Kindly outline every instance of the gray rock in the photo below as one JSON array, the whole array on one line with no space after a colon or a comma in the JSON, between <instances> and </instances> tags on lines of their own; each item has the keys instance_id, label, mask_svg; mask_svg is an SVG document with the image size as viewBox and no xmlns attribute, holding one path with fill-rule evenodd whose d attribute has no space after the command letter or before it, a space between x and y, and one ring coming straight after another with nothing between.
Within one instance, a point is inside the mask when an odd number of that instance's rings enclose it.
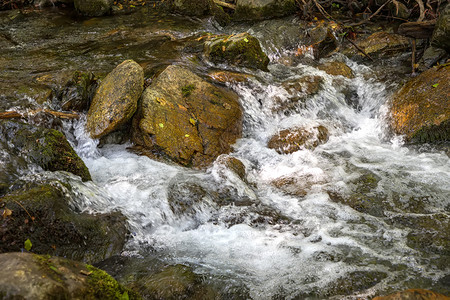
<instances>
[{"instance_id":1,"label":"gray rock","mask_svg":"<svg viewBox=\"0 0 450 300\"><path fill-rule=\"evenodd\" d=\"M106 15L110 13L112 8L113 0L74 0L74 6L78 13L84 16L92 17L96 17Z\"/></svg>"}]
</instances>

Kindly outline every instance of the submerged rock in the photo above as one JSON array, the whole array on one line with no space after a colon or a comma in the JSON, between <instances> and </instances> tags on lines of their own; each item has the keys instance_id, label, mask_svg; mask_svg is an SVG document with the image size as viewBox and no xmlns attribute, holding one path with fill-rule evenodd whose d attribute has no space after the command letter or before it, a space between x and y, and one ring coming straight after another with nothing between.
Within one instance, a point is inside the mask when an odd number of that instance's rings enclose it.
<instances>
[{"instance_id":1,"label":"submerged rock","mask_svg":"<svg viewBox=\"0 0 450 300\"><path fill-rule=\"evenodd\" d=\"M289 15L294 14L297 8L295 0L236 0L236 9L232 17L234 21L259 20L267 19Z\"/></svg>"},{"instance_id":2,"label":"submerged rock","mask_svg":"<svg viewBox=\"0 0 450 300\"><path fill-rule=\"evenodd\" d=\"M185 68L173 65L166 68L143 93L140 113L135 118L133 132L133 140L135 144L157 151L183 165L197 167L206 167L220 154L229 152L233 143L240 137L242 130L242 111L238 101L238 97L234 92L217 87L207 82Z\"/></svg>"},{"instance_id":3,"label":"submerged rock","mask_svg":"<svg viewBox=\"0 0 450 300\"><path fill-rule=\"evenodd\" d=\"M269 59L266 54L262 51L259 40L247 33L239 33L241 34L215 36L208 39L205 43L205 47L204 52L206 57L214 63L226 63L228 64L267 71L267 67L269 63Z\"/></svg>"},{"instance_id":4,"label":"submerged rock","mask_svg":"<svg viewBox=\"0 0 450 300\"><path fill-rule=\"evenodd\" d=\"M0 299L117 299L142 299L138 294L122 286L113 278L105 272L92 266L78 262L63 258L37 255L29 253L6 253L0 255L0 294Z\"/></svg>"},{"instance_id":5,"label":"submerged rock","mask_svg":"<svg viewBox=\"0 0 450 300\"><path fill-rule=\"evenodd\" d=\"M441 12L435 27L431 41L431 44L436 47L443 49L450 53L450 6L448 3L445 8Z\"/></svg>"},{"instance_id":6,"label":"submerged rock","mask_svg":"<svg viewBox=\"0 0 450 300\"><path fill-rule=\"evenodd\" d=\"M48 254L61 256L90 263L102 260L121 252L127 238L126 219L121 213L114 213L93 215L74 211L71 207L74 195L72 193L69 186L57 181L52 181L47 183L31 183L20 189L10 193L0 199L1 206L0 211L4 217L0 219L0 233L1 239L0 252L7 252L20 251L24 247L24 243L28 238L32 244L32 251L39 254Z\"/></svg>"},{"instance_id":7,"label":"submerged rock","mask_svg":"<svg viewBox=\"0 0 450 300\"><path fill-rule=\"evenodd\" d=\"M318 66L318 69L325 71L328 74L335 76L343 76L349 78L349 79L354 78L354 75L352 69L345 64L346 63L335 61L331 62L327 62Z\"/></svg>"},{"instance_id":8,"label":"submerged rock","mask_svg":"<svg viewBox=\"0 0 450 300\"><path fill-rule=\"evenodd\" d=\"M137 102L143 91L144 80L144 76L142 67L132 60L126 60L119 65L107 75L100 85L92 102L87 115L87 121L86 126L87 130L93 138L99 138L118 129L131 119L137 108Z\"/></svg>"},{"instance_id":9,"label":"submerged rock","mask_svg":"<svg viewBox=\"0 0 450 300\"><path fill-rule=\"evenodd\" d=\"M113 0L74 0L74 4L75 8L79 14L89 17L94 17L103 16L109 14L111 11L113 3Z\"/></svg>"},{"instance_id":10,"label":"submerged rock","mask_svg":"<svg viewBox=\"0 0 450 300\"><path fill-rule=\"evenodd\" d=\"M450 297L428 290L420 289L409 289L407 290L398 292L385 296L379 296L372 299L374 300L446 300L450 299Z\"/></svg>"},{"instance_id":11,"label":"submerged rock","mask_svg":"<svg viewBox=\"0 0 450 300\"><path fill-rule=\"evenodd\" d=\"M297 151L303 149L313 149L319 145L324 143L328 141L329 135L328 131L325 126L320 125L310 128L300 128L286 129L281 131L276 135L271 138L268 143L268 147L275 150L281 154L289 154Z\"/></svg>"},{"instance_id":12,"label":"submerged rock","mask_svg":"<svg viewBox=\"0 0 450 300\"><path fill-rule=\"evenodd\" d=\"M92 72L84 72L76 71L61 90L58 94L58 98L62 109L64 110L87 111L94 96L97 86L97 79Z\"/></svg>"},{"instance_id":13,"label":"submerged rock","mask_svg":"<svg viewBox=\"0 0 450 300\"><path fill-rule=\"evenodd\" d=\"M450 66L443 66L433 68L428 70L407 82L400 90L393 95L393 100L391 110L393 128L396 133L405 135L407 141L414 143L433 142L446 141L450 140L450 86L447 79L450 78Z\"/></svg>"},{"instance_id":14,"label":"submerged rock","mask_svg":"<svg viewBox=\"0 0 450 300\"><path fill-rule=\"evenodd\" d=\"M91 180L91 176L87 167L71 146L63 134L57 130L34 126L18 122L10 121L0 121L0 148L11 155L22 157L25 162L38 164L43 170L54 171L65 171L70 172L81 177L84 181Z\"/></svg>"}]
</instances>

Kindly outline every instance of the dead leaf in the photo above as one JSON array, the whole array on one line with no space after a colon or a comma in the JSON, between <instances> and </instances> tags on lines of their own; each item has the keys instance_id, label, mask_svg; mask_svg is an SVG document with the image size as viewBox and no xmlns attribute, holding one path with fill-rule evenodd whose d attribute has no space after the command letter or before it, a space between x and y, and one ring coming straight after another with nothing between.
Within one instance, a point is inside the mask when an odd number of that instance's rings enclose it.
<instances>
[{"instance_id":1,"label":"dead leaf","mask_svg":"<svg viewBox=\"0 0 450 300\"><path fill-rule=\"evenodd\" d=\"M92 271L88 271L80 270L80 274L87 276L88 276L92 274Z\"/></svg>"},{"instance_id":2,"label":"dead leaf","mask_svg":"<svg viewBox=\"0 0 450 300\"><path fill-rule=\"evenodd\" d=\"M4 219L12 215L12 210L9 209L5 207L5 208L2 214L3 219Z\"/></svg>"}]
</instances>

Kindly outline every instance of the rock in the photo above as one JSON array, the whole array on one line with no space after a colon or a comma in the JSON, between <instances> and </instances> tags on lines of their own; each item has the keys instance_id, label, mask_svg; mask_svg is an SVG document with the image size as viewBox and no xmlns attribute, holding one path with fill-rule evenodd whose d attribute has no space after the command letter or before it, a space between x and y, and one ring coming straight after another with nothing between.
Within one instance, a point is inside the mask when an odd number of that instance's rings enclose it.
<instances>
[{"instance_id":1,"label":"rock","mask_svg":"<svg viewBox=\"0 0 450 300\"><path fill-rule=\"evenodd\" d=\"M99 138L109 133L118 129L128 121L134 114L137 108L137 102L142 93L144 81L143 69L137 63L132 60L126 60L119 65L105 77L98 89L87 114L87 121L86 126L87 130L93 138Z\"/></svg>"},{"instance_id":2,"label":"rock","mask_svg":"<svg viewBox=\"0 0 450 300\"><path fill-rule=\"evenodd\" d=\"M53 93L52 89L46 85L33 83L2 82L0 85L0 110L8 110L14 107L29 108L37 107L36 103L40 105L50 101L52 99Z\"/></svg>"},{"instance_id":3,"label":"rock","mask_svg":"<svg viewBox=\"0 0 450 300\"><path fill-rule=\"evenodd\" d=\"M208 76L209 76L214 80L220 83L236 83L247 82L249 79L253 77L252 75L243 73L234 72L221 70L222 71L214 71L209 73Z\"/></svg>"},{"instance_id":4,"label":"rock","mask_svg":"<svg viewBox=\"0 0 450 300\"><path fill-rule=\"evenodd\" d=\"M271 184L285 193L290 195L302 197L306 196L308 192L314 184L324 184L325 182L323 178L314 176L311 174L303 174L299 175L295 174L293 175L283 176L272 181Z\"/></svg>"},{"instance_id":5,"label":"rock","mask_svg":"<svg viewBox=\"0 0 450 300\"><path fill-rule=\"evenodd\" d=\"M349 78L349 79L354 78L354 75L352 69L345 64L346 63L335 61L331 62L327 62L318 66L318 69L324 71L328 74L335 76L343 76Z\"/></svg>"},{"instance_id":6,"label":"rock","mask_svg":"<svg viewBox=\"0 0 450 300\"><path fill-rule=\"evenodd\" d=\"M434 31L432 37L431 42L432 46L443 49L450 53L450 6L448 3L445 8L441 11Z\"/></svg>"},{"instance_id":7,"label":"rock","mask_svg":"<svg viewBox=\"0 0 450 300\"><path fill-rule=\"evenodd\" d=\"M209 14L214 3L210 0L173 0L172 7L173 5L172 12L179 13L183 15L200 17L205 16Z\"/></svg>"},{"instance_id":8,"label":"rock","mask_svg":"<svg viewBox=\"0 0 450 300\"><path fill-rule=\"evenodd\" d=\"M391 108L392 124L394 131L398 134L405 135L407 141L413 143L448 141L450 138L450 86L447 79L450 78L450 66L444 66L442 67L435 67L424 72L417 77L410 80L398 91L394 94Z\"/></svg>"},{"instance_id":9,"label":"rock","mask_svg":"<svg viewBox=\"0 0 450 300\"><path fill-rule=\"evenodd\" d=\"M97 80L95 76L92 72L87 72L75 71L72 77L65 85L58 94L58 99L60 103L62 109L68 111L87 111L94 96L97 88Z\"/></svg>"},{"instance_id":10,"label":"rock","mask_svg":"<svg viewBox=\"0 0 450 300\"><path fill-rule=\"evenodd\" d=\"M303 149L313 149L319 145L327 142L329 135L328 131L325 126L320 125L310 128L303 127L299 128L286 129L281 131L270 139L268 143L268 147L276 150L280 154L289 154L297 151Z\"/></svg>"},{"instance_id":11,"label":"rock","mask_svg":"<svg viewBox=\"0 0 450 300\"><path fill-rule=\"evenodd\" d=\"M208 59L215 63L225 63L237 66L263 70L264 71L268 71L267 67L269 63L269 59L266 54L262 50L259 41L254 37L247 33L239 33L241 34L215 36L208 39L205 43L204 53Z\"/></svg>"},{"instance_id":12,"label":"rock","mask_svg":"<svg viewBox=\"0 0 450 300\"><path fill-rule=\"evenodd\" d=\"M444 64L447 59L449 55L445 50L431 46L425 50L425 51L422 57L419 61L419 71L423 72L435 65L436 63L441 62L439 63Z\"/></svg>"},{"instance_id":13,"label":"rock","mask_svg":"<svg viewBox=\"0 0 450 300\"><path fill-rule=\"evenodd\" d=\"M232 17L233 21L260 20L267 19L289 15L295 13L297 9L296 4L294 0L236 0L236 8L235 12Z\"/></svg>"},{"instance_id":14,"label":"rock","mask_svg":"<svg viewBox=\"0 0 450 300\"><path fill-rule=\"evenodd\" d=\"M304 42L304 46L299 48L296 55L300 55L312 52L315 59L326 57L330 55L336 51L339 45L339 44L333 32L332 27L328 24L323 23L309 30L307 36L306 40Z\"/></svg>"},{"instance_id":15,"label":"rock","mask_svg":"<svg viewBox=\"0 0 450 300\"><path fill-rule=\"evenodd\" d=\"M410 48L409 40L405 37L400 35L383 32L377 32L362 40L358 40L356 43L364 52L372 57L381 56L390 56L402 53L406 50ZM363 54L352 47L350 51L344 51L346 55L354 56L356 55L361 57Z\"/></svg>"},{"instance_id":16,"label":"rock","mask_svg":"<svg viewBox=\"0 0 450 300\"><path fill-rule=\"evenodd\" d=\"M139 295L125 288L105 272L92 266L78 262L63 258L37 255L29 253L6 253L0 255L0 268L2 271L0 274L0 295L1 299L113 299L141 299Z\"/></svg>"},{"instance_id":17,"label":"rock","mask_svg":"<svg viewBox=\"0 0 450 300\"><path fill-rule=\"evenodd\" d=\"M379 296L372 299L374 300L449 300L450 298L446 296L429 290L417 289L409 289L407 290L398 292L385 296Z\"/></svg>"},{"instance_id":18,"label":"rock","mask_svg":"<svg viewBox=\"0 0 450 300\"><path fill-rule=\"evenodd\" d=\"M133 140L135 144L160 152L175 161L183 165L202 168L208 166L218 155L229 152L233 143L241 136L242 128L242 111L238 101L238 97L234 92L217 87L205 81L187 69L179 66L172 65L166 68L143 93L141 111L135 118L133 129Z\"/></svg>"},{"instance_id":19,"label":"rock","mask_svg":"<svg viewBox=\"0 0 450 300\"><path fill-rule=\"evenodd\" d=\"M215 163L220 166L222 166L229 170L238 176L242 181L246 182L246 170L244 164L238 159L229 155L223 154L218 157Z\"/></svg>"},{"instance_id":20,"label":"rock","mask_svg":"<svg viewBox=\"0 0 450 300\"><path fill-rule=\"evenodd\" d=\"M42 183L26 183L22 189L16 190L0 198L1 206L0 213L7 216L0 219L0 252L7 252L20 251L24 247L24 243L28 238L32 243L32 252L40 254L48 254L61 256L90 263L96 262L120 253L126 241L127 233L125 217L119 213L114 213L93 215L85 213L78 213L71 209L72 203L77 196L70 191L70 186L55 180ZM4 212L10 212L9 216Z\"/></svg>"},{"instance_id":21,"label":"rock","mask_svg":"<svg viewBox=\"0 0 450 300\"><path fill-rule=\"evenodd\" d=\"M74 5L77 12L81 15L89 17L94 17L103 16L109 14L110 14L112 7L113 1L111 0L74 0Z\"/></svg>"},{"instance_id":22,"label":"rock","mask_svg":"<svg viewBox=\"0 0 450 300\"><path fill-rule=\"evenodd\" d=\"M91 180L91 176L87 167L70 145L63 134L57 130L34 126L18 122L10 121L0 121L0 140L6 142L0 142L0 148L14 156L22 157L24 161L39 165L42 169L50 171L65 171L70 172L81 177L83 181Z\"/></svg>"},{"instance_id":23,"label":"rock","mask_svg":"<svg viewBox=\"0 0 450 300\"><path fill-rule=\"evenodd\" d=\"M297 79L290 80L283 82L282 86L287 92L289 96L286 98L276 97L275 105L273 109L275 111L287 111L295 108L300 104L304 102L308 98L313 96L319 92L322 86L323 78L319 76L313 76L307 75L301 77Z\"/></svg>"}]
</instances>

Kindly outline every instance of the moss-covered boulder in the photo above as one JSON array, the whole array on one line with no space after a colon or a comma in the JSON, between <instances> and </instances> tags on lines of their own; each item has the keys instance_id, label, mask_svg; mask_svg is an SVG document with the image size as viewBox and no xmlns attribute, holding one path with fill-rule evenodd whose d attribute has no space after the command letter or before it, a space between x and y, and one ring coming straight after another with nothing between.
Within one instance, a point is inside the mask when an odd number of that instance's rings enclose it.
<instances>
[{"instance_id":1,"label":"moss-covered boulder","mask_svg":"<svg viewBox=\"0 0 450 300\"><path fill-rule=\"evenodd\" d=\"M450 297L443 295L433 291L420 289L409 289L407 290L398 292L385 296L379 296L372 299L374 300L446 300L450 299Z\"/></svg>"},{"instance_id":2,"label":"moss-covered boulder","mask_svg":"<svg viewBox=\"0 0 450 300\"><path fill-rule=\"evenodd\" d=\"M391 108L392 124L394 131L398 134L405 135L407 141L414 143L448 141L450 138L450 86L448 83L450 76L450 66L442 66L430 69L421 74L417 77L410 80L398 91L394 94Z\"/></svg>"},{"instance_id":3,"label":"moss-covered boulder","mask_svg":"<svg viewBox=\"0 0 450 300\"><path fill-rule=\"evenodd\" d=\"M441 12L435 27L432 37L431 44L436 47L443 49L450 53L450 6L448 3L445 8Z\"/></svg>"},{"instance_id":4,"label":"moss-covered boulder","mask_svg":"<svg viewBox=\"0 0 450 300\"><path fill-rule=\"evenodd\" d=\"M40 127L13 121L0 121L0 148L14 156L22 157L24 161L39 165L42 169L50 171L65 171L70 172L81 177L84 181L91 180L91 176L87 167L71 146L63 134L57 130Z\"/></svg>"},{"instance_id":5,"label":"moss-covered boulder","mask_svg":"<svg viewBox=\"0 0 450 300\"><path fill-rule=\"evenodd\" d=\"M319 69L326 72L327 74L335 76L343 76L350 79L355 77L354 76L352 69L345 64L346 63L335 61L331 61L333 62L327 62L322 64L318 66L318 70Z\"/></svg>"},{"instance_id":6,"label":"moss-covered boulder","mask_svg":"<svg viewBox=\"0 0 450 300\"><path fill-rule=\"evenodd\" d=\"M105 77L99 87L88 111L86 127L88 131L93 138L99 138L118 129L131 119L137 108L137 102L143 91L144 77L142 67L132 60L126 60L119 65Z\"/></svg>"},{"instance_id":7,"label":"moss-covered boulder","mask_svg":"<svg viewBox=\"0 0 450 300\"><path fill-rule=\"evenodd\" d=\"M313 149L319 145L324 143L328 141L329 135L328 131L325 126L320 125L309 128L300 128L286 129L281 131L270 139L268 143L268 147L275 150L281 154L289 154L297 151L303 149Z\"/></svg>"},{"instance_id":8,"label":"moss-covered boulder","mask_svg":"<svg viewBox=\"0 0 450 300\"><path fill-rule=\"evenodd\" d=\"M109 14L110 14L112 7L113 1L111 0L74 0L74 5L76 10L80 15L90 17L94 17L103 16Z\"/></svg>"},{"instance_id":9,"label":"moss-covered boulder","mask_svg":"<svg viewBox=\"0 0 450 300\"><path fill-rule=\"evenodd\" d=\"M205 43L204 52L206 57L211 61L215 63L224 63L236 66L258 69L266 71L269 63L269 59L265 53L263 52L259 42L256 38L247 33L239 33L241 34L229 35L223 35L210 37Z\"/></svg>"},{"instance_id":10,"label":"moss-covered boulder","mask_svg":"<svg viewBox=\"0 0 450 300\"><path fill-rule=\"evenodd\" d=\"M101 214L95 215L77 212L71 208L77 196L71 191L70 186L57 181L51 181L44 183L29 183L21 189L12 192L0 198L0 212L3 216L0 220L0 234L1 238L0 253L19 251L24 248L25 241L29 239L32 244L33 253L56 255L91 263L99 261L121 252L127 237L126 220L122 214L118 213Z\"/></svg>"},{"instance_id":11,"label":"moss-covered boulder","mask_svg":"<svg viewBox=\"0 0 450 300\"><path fill-rule=\"evenodd\" d=\"M235 21L260 20L267 19L289 15L295 13L297 9L295 0L236 0L236 7L235 12L231 18Z\"/></svg>"},{"instance_id":12,"label":"moss-covered boulder","mask_svg":"<svg viewBox=\"0 0 450 300\"><path fill-rule=\"evenodd\" d=\"M142 106L133 123L133 139L134 143L162 154L183 165L197 167L206 167L220 154L229 152L233 143L240 137L242 130L242 111L238 101L238 97L234 92L212 85L185 68L173 65L166 68L143 93L142 100Z\"/></svg>"},{"instance_id":13,"label":"moss-covered boulder","mask_svg":"<svg viewBox=\"0 0 450 300\"><path fill-rule=\"evenodd\" d=\"M408 40L406 37L396 34L384 32L377 32L365 38L356 41L356 43L364 52L372 57L387 57L403 53L411 47ZM360 51L356 50L354 46L349 46L350 48L343 52L351 57L362 57L364 56Z\"/></svg>"},{"instance_id":14,"label":"moss-covered boulder","mask_svg":"<svg viewBox=\"0 0 450 300\"><path fill-rule=\"evenodd\" d=\"M0 255L0 294L0 299L107 299L142 299L138 294L122 286L113 278L105 272L90 265L58 257L43 256L29 253L6 253Z\"/></svg>"}]
</instances>

